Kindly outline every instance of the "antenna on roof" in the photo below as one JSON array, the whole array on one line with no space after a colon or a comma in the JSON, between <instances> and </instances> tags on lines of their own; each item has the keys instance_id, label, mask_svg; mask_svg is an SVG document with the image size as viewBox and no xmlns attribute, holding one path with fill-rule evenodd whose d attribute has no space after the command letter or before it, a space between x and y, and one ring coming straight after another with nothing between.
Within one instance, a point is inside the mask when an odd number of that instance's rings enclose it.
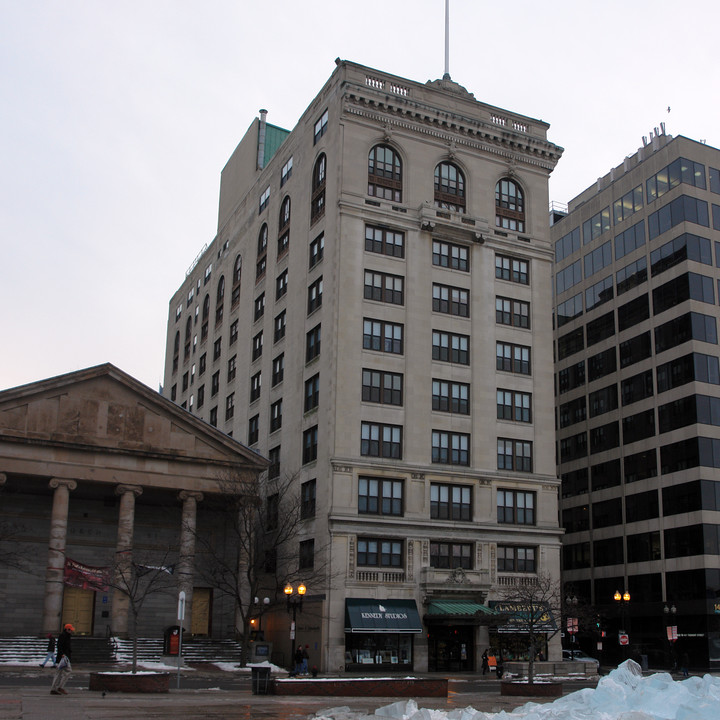
<instances>
[{"instance_id":1,"label":"antenna on roof","mask_svg":"<svg viewBox=\"0 0 720 720\"><path fill-rule=\"evenodd\" d=\"M445 0L445 69L443 79L450 80L449 65L449 0Z\"/></svg>"}]
</instances>

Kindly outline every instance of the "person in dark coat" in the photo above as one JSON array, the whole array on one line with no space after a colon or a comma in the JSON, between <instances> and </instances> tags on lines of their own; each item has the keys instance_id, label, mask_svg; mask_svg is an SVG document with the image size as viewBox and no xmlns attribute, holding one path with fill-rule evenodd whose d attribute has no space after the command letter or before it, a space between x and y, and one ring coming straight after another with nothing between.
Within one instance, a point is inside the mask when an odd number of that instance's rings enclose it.
<instances>
[{"instance_id":1,"label":"person in dark coat","mask_svg":"<svg viewBox=\"0 0 720 720\"><path fill-rule=\"evenodd\" d=\"M489 666L488 653L487 649L483 652L482 659L482 675L488 674L489 670Z\"/></svg>"},{"instance_id":2,"label":"person in dark coat","mask_svg":"<svg viewBox=\"0 0 720 720\"><path fill-rule=\"evenodd\" d=\"M294 674L297 675L301 673L302 671L303 656L302 651L302 646L298 645L297 649L296 649L294 657L295 665Z\"/></svg>"},{"instance_id":3,"label":"person in dark coat","mask_svg":"<svg viewBox=\"0 0 720 720\"><path fill-rule=\"evenodd\" d=\"M681 670L684 677L689 677L689 656L687 652L683 652L681 659Z\"/></svg>"},{"instance_id":4,"label":"person in dark coat","mask_svg":"<svg viewBox=\"0 0 720 720\"><path fill-rule=\"evenodd\" d=\"M301 658L302 669L301 670L303 675L307 675L309 671L308 667L309 659L309 646L307 643L302 650L302 660Z\"/></svg>"},{"instance_id":5,"label":"person in dark coat","mask_svg":"<svg viewBox=\"0 0 720 720\"><path fill-rule=\"evenodd\" d=\"M56 659L57 667L51 688L50 693L56 695L65 695L69 693L63 688L70 676L72 670L71 659L71 642L72 634L75 630L72 624L67 623L57 640L57 654Z\"/></svg>"},{"instance_id":6,"label":"person in dark coat","mask_svg":"<svg viewBox=\"0 0 720 720\"><path fill-rule=\"evenodd\" d=\"M55 654L56 642L53 634L48 634L46 639L48 639L46 651L46 656L42 663L40 663L39 667L44 668L47 662L52 662L54 668L56 667Z\"/></svg>"}]
</instances>

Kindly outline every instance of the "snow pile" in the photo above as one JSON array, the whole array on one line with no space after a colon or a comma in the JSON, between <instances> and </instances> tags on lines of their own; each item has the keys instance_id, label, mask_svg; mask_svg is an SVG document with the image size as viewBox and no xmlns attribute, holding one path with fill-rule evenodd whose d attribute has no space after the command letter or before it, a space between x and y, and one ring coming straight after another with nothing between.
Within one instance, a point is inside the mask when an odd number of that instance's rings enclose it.
<instances>
[{"instance_id":1,"label":"snow pile","mask_svg":"<svg viewBox=\"0 0 720 720\"><path fill-rule=\"evenodd\" d=\"M667 673L658 673L643 678L640 665L629 659L600 681L595 689L583 689L546 704L528 703L511 712L487 713L468 708L449 711L419 709L415 700L397 702L378 709L373 716L351 711L348 707L333 708L314 715L315 720L717 720L720 715L720 679L709 675L693 677L677 682Z\"/></svg>"}]
</instances>

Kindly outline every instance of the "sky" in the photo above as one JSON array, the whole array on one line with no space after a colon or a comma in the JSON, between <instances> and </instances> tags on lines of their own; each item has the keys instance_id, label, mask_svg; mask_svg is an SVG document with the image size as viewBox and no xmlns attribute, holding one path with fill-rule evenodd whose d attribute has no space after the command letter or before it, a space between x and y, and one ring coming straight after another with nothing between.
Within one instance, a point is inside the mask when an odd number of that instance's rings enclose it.
<instances>
[{"instance_id":1,"label":"sky","mask_svg":"<svg viewBox=\"0 0 720 720\"><path fill-rule=\"evenodd\" d=\"M267 108L269 123L291 130L334 69L338 57L420 82L441 78L445 69L445 0L275 0L257 3L245 0L0 0L0 304L4 314L0 339L0 390L110 361L155 390L162 382L169 301L196 256L216 235L220 171L260 108ZM550 180L550 199L564 204L643 145L641 140L664 121L667 132L720 146L720 55L717 50L717 0L611 0L592 4L575 0L516 0L512 4L470 0L450 0L449 75L483 102L550 123L548 139L566 149Z\"/></svg>"}]
</instances>

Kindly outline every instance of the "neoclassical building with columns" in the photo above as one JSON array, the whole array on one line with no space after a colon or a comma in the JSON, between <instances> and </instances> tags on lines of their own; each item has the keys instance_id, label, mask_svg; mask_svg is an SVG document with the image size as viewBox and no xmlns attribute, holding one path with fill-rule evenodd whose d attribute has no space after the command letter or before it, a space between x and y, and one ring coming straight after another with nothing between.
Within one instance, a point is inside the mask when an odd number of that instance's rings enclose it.
<instances>
[{"instance_id":1,"label":"neoclassical building with columns","mask_svg":"<svg viewBox=\"0 0 720 720\"><path fill-rule=\"evenodd\" d=\"M125 635L129 627L128 599L105 582L107 569L117 570L117 557L124 563L162 563L170 570L177 591L149 596L139 620L138 633L155 636L177 621L177 593L186 592L185 629L197 635L224 636L235 624L233 601L202 585L195 570L195 529L213 524L207 501L219 492L218 480L230 473L255 479L268 466L265 458L200 420L109 363L0 392L0 592L5 634L57 633L66 622L74 624L77 634L92 636Z\"/></svg>"}]
</instances>

